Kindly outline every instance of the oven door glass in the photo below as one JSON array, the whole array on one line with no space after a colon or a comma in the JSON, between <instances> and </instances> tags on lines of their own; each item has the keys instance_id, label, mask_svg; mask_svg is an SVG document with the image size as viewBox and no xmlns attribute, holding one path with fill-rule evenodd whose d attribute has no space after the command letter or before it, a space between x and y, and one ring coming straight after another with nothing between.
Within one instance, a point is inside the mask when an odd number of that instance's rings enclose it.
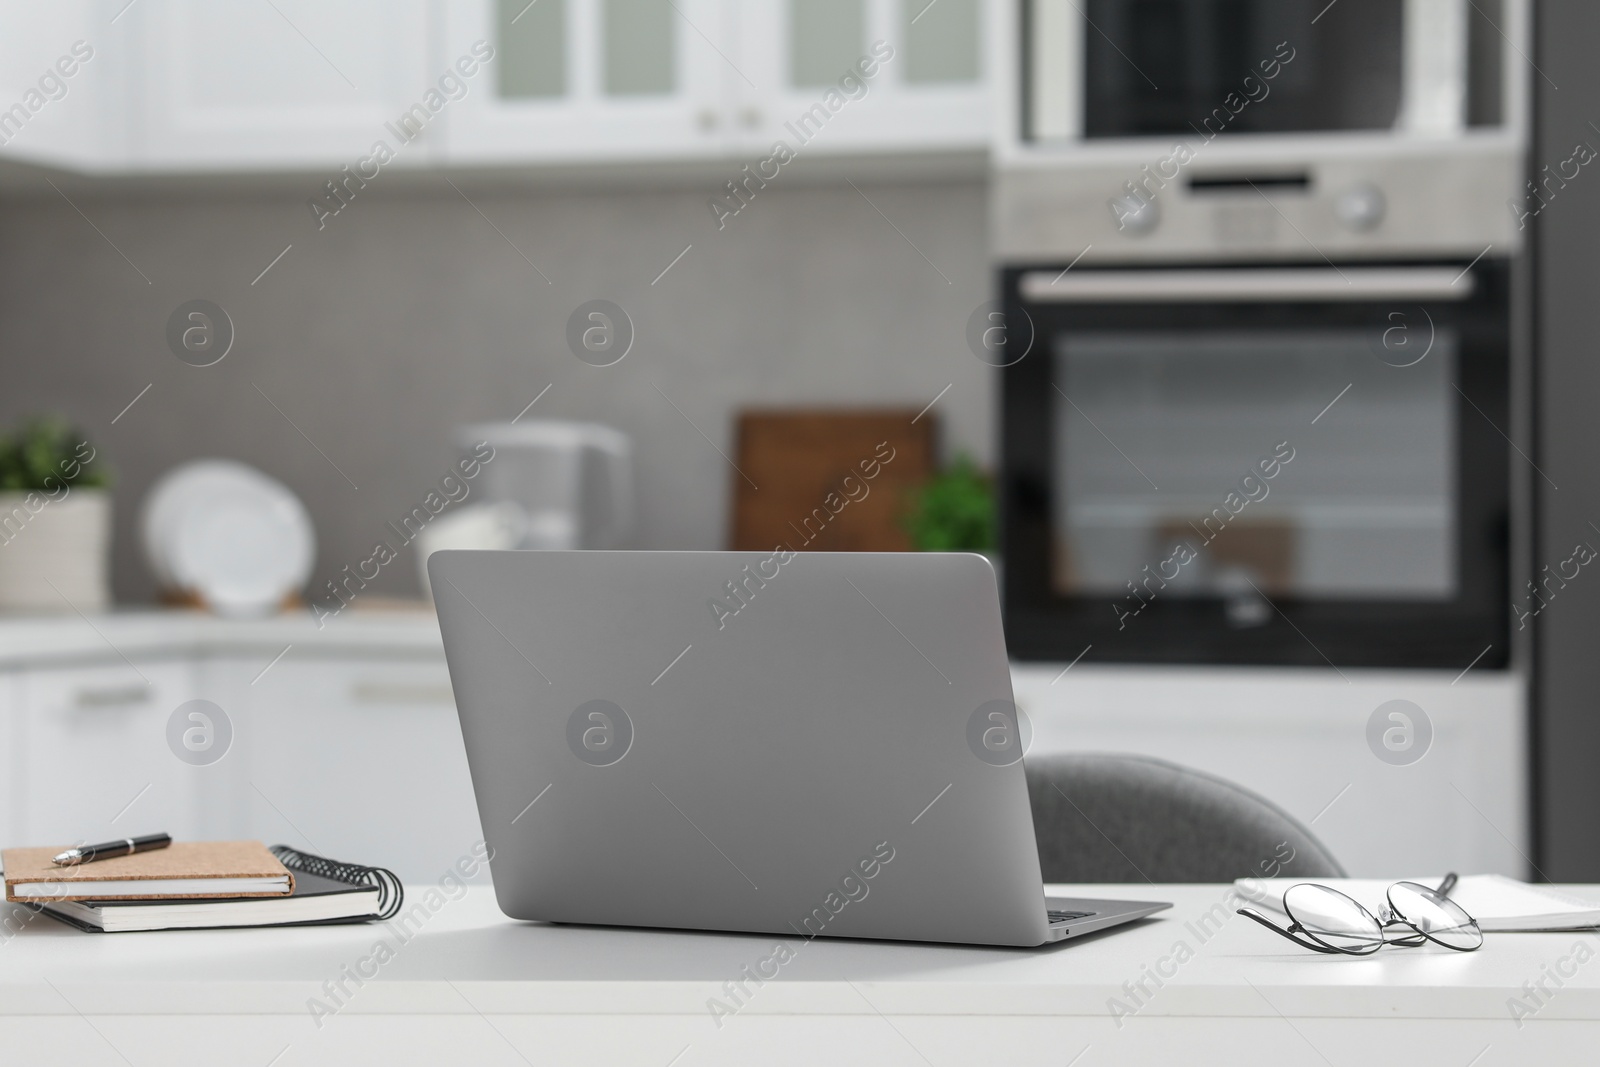
<instances>
[{"instance_id":1,"label":"oven door glass","mask_svg":"<svg viewBox=\"0 0 1600 1067\"><path fill-rule=\"evenodd\" d=\"M1376 376L1370 333L1357 329L1248 330L1072 332L1055 341L1052 585L1060 595L1125 598L1124 609L1136 613L1150 597L1216 597L1224 600L1237 625L1265 622L1272 612L1264 597L1373 597L1447 601L1457 595L1454 485L1456 332L1439 329L1428 356L1403 375Z\"/></svg>"}]
</instances>

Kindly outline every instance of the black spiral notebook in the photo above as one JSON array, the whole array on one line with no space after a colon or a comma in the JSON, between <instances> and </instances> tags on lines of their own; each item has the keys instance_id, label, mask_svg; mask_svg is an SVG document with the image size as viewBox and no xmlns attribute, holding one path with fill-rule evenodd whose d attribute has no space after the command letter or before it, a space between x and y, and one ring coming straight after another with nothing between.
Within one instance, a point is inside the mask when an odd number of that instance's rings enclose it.
<instances>
[{"instance_id":1,"label":"black spiral notebook","mask_svg":"<svg viewBox=\"0 0 1600 1067\"><path fill-rule=\"evenodd\" d=\"M271 897L142 900L54 901L38 905L41 911L62 922L88 932L113 932L359 923L392 918L403 905L403 889L397 876L385 869L345 863L278 845L270 850L284 866L294 872L294 890L289 896Z\"/></svg>"}]
</instances>

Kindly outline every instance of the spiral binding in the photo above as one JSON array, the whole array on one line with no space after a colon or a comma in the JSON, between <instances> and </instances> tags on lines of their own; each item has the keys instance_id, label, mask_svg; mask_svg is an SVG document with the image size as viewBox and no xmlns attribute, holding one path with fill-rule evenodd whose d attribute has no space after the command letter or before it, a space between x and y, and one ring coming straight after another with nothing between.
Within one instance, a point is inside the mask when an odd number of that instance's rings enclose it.
<instances>
[{"instance_id":1,"label":"spiral binding","mask_svg":"<svg viewBox=\"0 0 1600 1067\"><path fill-rule=\"evenodd\" d=\"M377 920L385 920L395 917L403 905L404 892L402 884L397 876L387 869L340 862L279 844L270 847L270 851L285 867L353 885L370 885L379 888Z\"/></svg>"}]
</instances>

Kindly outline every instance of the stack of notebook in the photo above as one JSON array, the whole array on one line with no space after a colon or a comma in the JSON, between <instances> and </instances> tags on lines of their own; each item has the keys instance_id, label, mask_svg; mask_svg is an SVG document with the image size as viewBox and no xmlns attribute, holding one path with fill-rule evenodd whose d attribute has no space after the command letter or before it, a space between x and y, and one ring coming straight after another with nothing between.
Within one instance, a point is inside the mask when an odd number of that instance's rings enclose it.
<instances>
[{"instance_id":1,"label":"stack of notebook","mask_svg":"<svg viewBox=\"0 0 1600 1067\"><path fill-rule=\"evenodd\" d=\"M7 900L35 906L50 916L80 929L101 932L362 922L393 917L402 905L402 890L398 879L387 870L337 862L279 845L270 849L255 841L176 842L165 848L68 867L55 866L50 860L60 847L12 849L1 852Z\"/></svg>"}]
</instances>

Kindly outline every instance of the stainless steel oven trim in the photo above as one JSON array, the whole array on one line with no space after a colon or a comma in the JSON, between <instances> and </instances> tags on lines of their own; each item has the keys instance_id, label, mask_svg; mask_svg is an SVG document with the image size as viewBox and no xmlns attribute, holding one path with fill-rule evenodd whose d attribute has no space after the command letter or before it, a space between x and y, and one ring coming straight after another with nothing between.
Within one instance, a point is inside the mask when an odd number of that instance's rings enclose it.
<instances>
[{"instance_id":1,"label":"stainless steel oven trim","mask_svg":"<svg viewBox=\"0 0 1600 1067\"><path fill-rule=\"evenodd\" d=\"M1196 302L1291 302L1308 301L1353 302L1389 299L1464 301L1472 296L1476 285L1470 270L1458 271L1453 267L1355 268L1290 268L1219 270L1190 270L1027 272L1019 281L1024 300L1045 303L1126 302L1157 303Z\"/></svg>"}]
</instances>

